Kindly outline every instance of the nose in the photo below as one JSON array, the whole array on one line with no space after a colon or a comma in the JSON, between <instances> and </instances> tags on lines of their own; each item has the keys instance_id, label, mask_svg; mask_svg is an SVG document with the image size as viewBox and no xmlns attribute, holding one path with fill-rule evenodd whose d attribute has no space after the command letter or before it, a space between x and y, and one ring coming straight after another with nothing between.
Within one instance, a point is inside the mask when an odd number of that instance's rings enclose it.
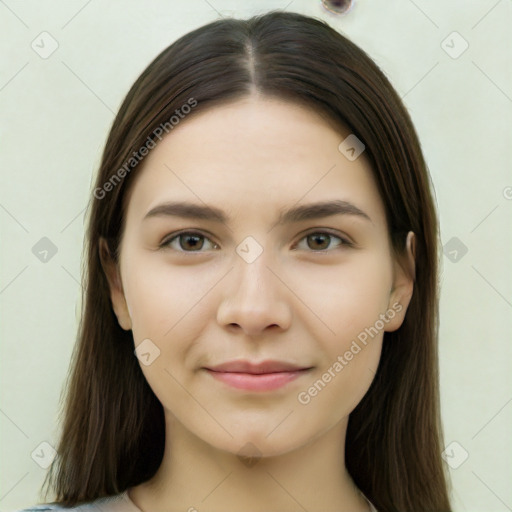
<instances>
[{"instance_id":1,"label":"nose","mask_svg":"<svg viewBox=\"0 0 512 512\"><path fill-rule=\"evenodd\" d=\"M235 268L230 273L228 282L218 309L217 318L219 325L234 330L241 330L249 336L255 336L263 334L266 329L278 329L287 330L290 326L292 314L289 298L290 292L286 285L284 280L275 269L265 251L254 261L248 262L237 255L234 261Z\"/></svg>"}]
</instances>

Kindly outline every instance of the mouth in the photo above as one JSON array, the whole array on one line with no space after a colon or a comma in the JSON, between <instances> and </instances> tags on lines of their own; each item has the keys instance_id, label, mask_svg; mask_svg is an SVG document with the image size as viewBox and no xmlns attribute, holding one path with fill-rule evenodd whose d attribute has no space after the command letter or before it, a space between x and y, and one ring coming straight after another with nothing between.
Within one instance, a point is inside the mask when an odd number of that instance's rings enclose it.
<instances>
[{"instance_id":1,"label":"mouth","mask_svg":"<svg viewBox=\"0 0 512 512\"><path fill-rule=\"evenodd\" d=\"M278 389L290 382L309 373L314 368L307 366L299 366L291 363L278 361L266 361L259 363L252 363L248 361L232 361L215 366L202 368L215 379L231 387L244 390L255 391L270 391Z\"/></svg>"}]
</instances>

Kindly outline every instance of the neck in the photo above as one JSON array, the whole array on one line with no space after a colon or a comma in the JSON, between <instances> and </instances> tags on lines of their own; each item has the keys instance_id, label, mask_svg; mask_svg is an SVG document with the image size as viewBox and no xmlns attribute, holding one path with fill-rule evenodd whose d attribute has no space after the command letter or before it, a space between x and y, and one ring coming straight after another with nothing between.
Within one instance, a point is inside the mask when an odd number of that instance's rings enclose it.
<instances>
[{"instance_id":1,"label":"neck","mask_svg":"<svg viewBox=\"0 0 512 512\"><path fill-rule=\"evenodd\" d=\"M217 449L198 438L176 421L166 417L166 446L162 462L157 472L151 480L130 490L130 497L141 510L151 512L178 510L213 512L233 512L243 510L254 512L266 512L273 510L292 512L303 510L310 512L367 512L369 508L367 503L359 493L345 467L344 456L345 436L348 418L344 420L316 439L310 441L299 448L278 456L260 457L248 447L249 458Z\"/></svg>"}]
</instances>

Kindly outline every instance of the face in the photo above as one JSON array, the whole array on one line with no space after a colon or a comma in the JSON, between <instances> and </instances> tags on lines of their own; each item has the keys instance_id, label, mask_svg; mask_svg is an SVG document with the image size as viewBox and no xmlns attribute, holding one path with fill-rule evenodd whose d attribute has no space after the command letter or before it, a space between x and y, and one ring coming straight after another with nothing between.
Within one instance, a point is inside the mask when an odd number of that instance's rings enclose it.
<instances>
[{"instance_id":1,"label":"face","mask_svg":"<svg viewBox=\"0 0 512 512\"><path fill-rule=\"evenodd\" d=\"M177 125L147 156L129 192L118 268L105 263L113 306L121 327L132 330L143 374L164 408L167 422L178 422L185 430L213 447L237 453L250 442L263 455L278 455L297 449L342 423L367 392L378 366L384 333L400 327L412 292L412 281L393 258L383 204L364 153L352 162L337 148L350 131L342 133L310 109L274 99L249 98L201 112ZM202 218L172 202L216 209ZM332 202L330 207L314 209L312 205Z\"/></svg>"}]
</instances>

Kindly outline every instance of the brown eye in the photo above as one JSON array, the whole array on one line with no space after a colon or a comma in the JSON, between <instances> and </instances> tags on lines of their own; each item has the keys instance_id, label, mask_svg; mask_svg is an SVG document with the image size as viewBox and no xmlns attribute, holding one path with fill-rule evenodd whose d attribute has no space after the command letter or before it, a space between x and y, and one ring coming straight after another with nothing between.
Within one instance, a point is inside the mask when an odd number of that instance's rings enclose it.
<instances>
[{"instance_id":1,"label":"brown eye","mask_svg":"<svg viewBox=\"0 0 512 512\"><path fill-rule=\"evenodd\" d=\"M346 246L352 246L353 244L345 238L326 232L313 232L302 238L300 242L306 241L306 247L300 247L300 243L296 246L301 249L308 250L315 252L328 252L333 249ZM340 241L334 244L332 243L336 240Z\"/></svg>"},{"instance_id":2,"label":"brown eye","mask_svg":"<svg viewBox=\"0 0 512 512\"><path fill-rule=\"evenodd\" d=\"M186 235L179 235L178 238L180 241L180 247L185 250L189 250L190 249L194 251L199 250L203 247L204 243L204 237L198 235L192 234L194 235L190 235L184 234Z\"/></svg>"},{"instance_id":3,"label":"brown eye","mask_svg":"<svg viewBox=\"0 0 512 512\"><path fill-rule=\"evenodd\" d=\"M331 239L330 235L326 234L313 234L307 236L308 243L308 247L314 250L325 249L329 246Z\"/></svg>"},{"instance_id":4,"label":"brown eye","mask_svg":"<svg viewBox=\"0 0 512 512\"><path fill-rule=\"evenodd\" d=\"M207 240L211 244L212 248L217 248L218 246L205 236L199 233L193 232L182 232L164 241L160 246L162 248L169 248L178 252L206 252L201 250L203 249Z\"/></svg>"}]
</instances>

